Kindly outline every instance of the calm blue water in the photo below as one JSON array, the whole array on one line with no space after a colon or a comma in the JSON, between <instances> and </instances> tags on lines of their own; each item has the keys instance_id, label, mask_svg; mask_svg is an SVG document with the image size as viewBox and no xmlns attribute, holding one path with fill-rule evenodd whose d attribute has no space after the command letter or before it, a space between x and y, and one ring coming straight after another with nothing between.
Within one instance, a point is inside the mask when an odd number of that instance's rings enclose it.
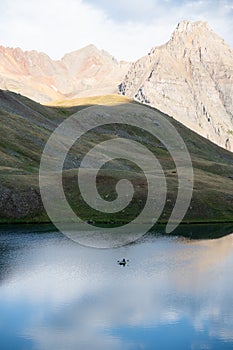
<instances>
[{"instance_id":1,"label":"calm blue water","mask_svg":"<svg viewBox=\"0 0 233 350\"><path fill-rule=\"evenodd\" d=\"M181 238L149 237L127 247L106 250L85 248L69 240L56 232L40 233L37 226L29 229L2 229L0 236L0 350L7 350L118 350L139 349L168 350L173 349L186 350L204 349L233 350L233 235L210 241L191 241ZM116 261L125 257L131 261L124 268L118 265Z\"/></svg>"}]
</instances>

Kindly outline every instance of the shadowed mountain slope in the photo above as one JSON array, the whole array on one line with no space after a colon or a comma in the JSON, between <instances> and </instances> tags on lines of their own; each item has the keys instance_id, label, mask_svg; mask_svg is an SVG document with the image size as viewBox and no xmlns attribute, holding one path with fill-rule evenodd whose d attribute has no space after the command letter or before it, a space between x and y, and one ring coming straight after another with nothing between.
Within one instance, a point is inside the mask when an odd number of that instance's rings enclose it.
<instances>
[{"instance_id":1,"label":"shadowed mountain slope","mask_svg":"<svg viewBox=\"0 0 233 350\"><path fill-rule=\"evenodd\" d=\"M40 197L38 181L38 171L42 152L49 137L58 124L77 111L95 104L98 98L91 98L75 102L77 106L70 102L70 107L53 107L43 106L29 99L11 92L0 91L0 222L33 222L48 221ZM80 143L75 144L70 150L64 165L63 181L66 195L74 211L85 220L92 220L98 222L113 223L127 222L133 218L142 208L145 203L147 192L147 188L143 174L135 165L122 162L118 159L110 163L100 171L98 179L98 190L104 198L108 195L108 200L115 199L115 186L118 180L125 178L131 180L135 188L135 196L132 204L124 211L114 214L106 214L100 215L85 204L77 188L77 169L83 156L95 145L104 140L112 138L118 135L141 143L150 149L159 160L165 173L168 187L167 202L159 222L167 222L176 200L178 186L175 165L164 145L147 133L124 125L120 126L116 124L95 129L87 134ZM192 203L184 220L186 222L200 222L233 221L233 155L191 131L173 119L155 109L132 102L135 107L143 108L142 119L148 110L168 120L174 125L188 147L193 163L195 179ZM112 107L116 112L119 105L121 111L124 105L126 110L129 103L127 98L123 104L122 96L99 96L99 101L102 105L114 102Z\"/></svg>"}]
</instances>

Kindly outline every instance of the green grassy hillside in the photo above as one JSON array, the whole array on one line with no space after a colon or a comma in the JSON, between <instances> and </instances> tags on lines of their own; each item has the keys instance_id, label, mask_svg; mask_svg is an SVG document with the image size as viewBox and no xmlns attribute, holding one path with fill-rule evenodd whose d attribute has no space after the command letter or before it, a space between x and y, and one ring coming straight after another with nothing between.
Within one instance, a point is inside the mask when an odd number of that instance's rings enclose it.
<instances>
[{"instance_id":1,"label":"green grassy hillside","mask_svg":"<svg viewBox=\"0 0 233 350\"><path fill-rule=\"evenodd\" d=\"M43 106L22 96L9 92L0 91L0 222L44 222L49 221L44 211L40 196L38 181L38 172L41 155L49 136L59 123L75 112L92 105L99 104L114 105L121 104L136 103L121 96L103 96L65 102L60 101L54 106ZM114 198L115 194L114 190L117 180L126 177L132 181L137 191L131 205L126 210L115 215L107 214L100 216L95 211L90 209L83 201L77 188L76 170L83 155L96 144L101 141L111 138L117 133L123 133L124 137L142 142L153 152L160 161L165 172L168 186L167 202L159 222L164 222L168 220L176 199L177 191L177 176L174 164L167 150L158 140L154 140L149 134L124 126L120 128L114 125L110 127L99 128L88 133L81 144L75 144L70 151L65 163L64 176L64 186L68 200L75 211L85 220L91 220L101 223L118 223L130 221L143 207L146 197L146 190L145 179L141 171L133 165L116 161L111 163L101 171L98 180L99 191L103 197ZM159 112L163 118L167 118L176 128L188 147L193 163L195 179L192 203L183 222L233 222L233 154L222 149L191 131L171 118ZM145 111L149 108L144 105Z\"/></svg>"}]
</instances>

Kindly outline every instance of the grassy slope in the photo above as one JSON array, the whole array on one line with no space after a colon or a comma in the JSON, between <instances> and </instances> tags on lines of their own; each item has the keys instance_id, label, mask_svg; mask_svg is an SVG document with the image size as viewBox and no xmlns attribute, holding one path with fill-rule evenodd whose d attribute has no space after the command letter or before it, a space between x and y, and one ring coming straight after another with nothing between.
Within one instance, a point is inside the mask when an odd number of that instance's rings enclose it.
<instances>
[{"instance_id":1,"label":"grassy slope","mask_svg":"<svg viewBox=\"0 0 233 350\"><path fill-rule=\"evenodd\" d=\"M84 106L97 105L113 105L121 103L133 102L131 101L133 100L125 96L113 94L109 94L109 95L98 96L88 97L79 98L67 100L62 100L48 103L47 106L64 107Z\"/></svg>"},{"instance_id":2,"label":"grassy slope","mask_svg":"<svg viewBox=\"0 0 233 350\"><path fill-rule=\"evenodd\" d=\"M40 199L38 183L38 171L41 154L46 141L51 133L58 124L74 112L93 104L112 104L133 102L120 96L113 95L81 99L65 102L60 101L54 106L42 106L22 96L8 92L0 92L0 222L27 222L48 221ZM163 116L173 123L183 138L190 152L193 162L195 177L195 183L192 202L184 222L200 222L233 221L233 161L233 155L199 136L169 117ZM101 140L110 138L114 130L106 128L89 134L85 141L85 145L73 147L67 160L64 175L64 184L67 196L74 210L85 220L91 219L101 222L113 222L117 223L129 221L134 217L136 212L140 212L145 200L146 190L143 176L138 170L125 163L123 171L121 165L116 162L100 173L99 182L99 191L104 196L110 193L110 197L114 198L114 185L118 179L126 176L132 180L137 190L133 203L124 211L114 216L108 215L99 217L98 213L92 210L84 204L76 187L77 181L75 177L76 170L71 168L78 167L77 154L82 155L96 143ZM177 189L177 179L173 162L168 153L159 142L151 139L149 135L143 133L139 135L129 128L124 128L124 133L128 138L141 139L155 154L160 161L166 174L169 189L166 206L159 222L167 222L176 199Z\"/></svg>"}]
</instances>

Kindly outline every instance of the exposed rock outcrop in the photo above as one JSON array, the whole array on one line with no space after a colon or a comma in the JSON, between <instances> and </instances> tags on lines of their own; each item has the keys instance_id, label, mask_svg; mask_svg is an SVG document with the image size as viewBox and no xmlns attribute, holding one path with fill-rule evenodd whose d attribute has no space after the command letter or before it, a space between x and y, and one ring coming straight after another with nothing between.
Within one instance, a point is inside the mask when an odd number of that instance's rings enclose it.
<instances>
[{"instance_id":1,"label":"exposed rock outcrop","mask_svg":"<svg viewBox=\"0 0 233 350\"><path fill-rule=\"evenodd\" d=\"M233 52L227 44L210 29L207 23L183 21L178 25L171 38L165 45L153 48L149 54L132 64L128 73L120 86L120 92L139 101L150 105L173 117L191 129L215 143L233 152Z\"/></svg>"}]
</instances>

